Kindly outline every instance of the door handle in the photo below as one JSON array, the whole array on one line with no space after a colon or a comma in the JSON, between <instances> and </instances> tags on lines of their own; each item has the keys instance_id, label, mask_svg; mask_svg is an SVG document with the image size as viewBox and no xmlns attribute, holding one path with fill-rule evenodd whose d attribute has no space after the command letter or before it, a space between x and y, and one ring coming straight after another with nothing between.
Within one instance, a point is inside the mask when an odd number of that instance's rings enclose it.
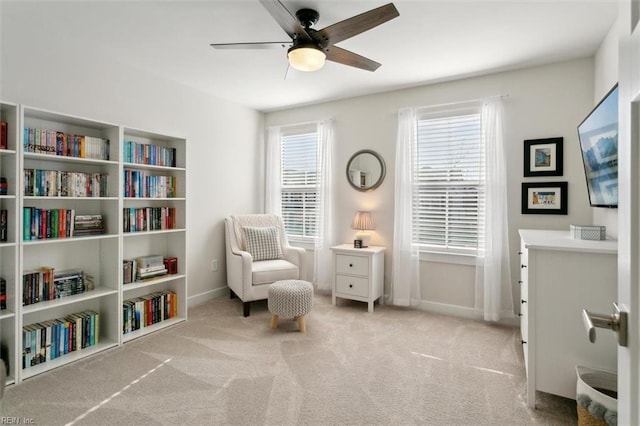
<instances>
[{"instance_id":1,"label":"door handle","mask_svg":"<svg viewBox=\"0 0 640 426\"><path fill-rule=\"evenodd\" d=\"M618 340L618 344L624 347L628 346L628 313L621 311L616 303L613 304L615 311L613 314L608 315L604 314L592 313L584 309L582 311L583 321L588 334L589 340L591 343L595 343L596 339L596 328L602 328L609 329L617 333Z\"/></svg>"}]
</instances>

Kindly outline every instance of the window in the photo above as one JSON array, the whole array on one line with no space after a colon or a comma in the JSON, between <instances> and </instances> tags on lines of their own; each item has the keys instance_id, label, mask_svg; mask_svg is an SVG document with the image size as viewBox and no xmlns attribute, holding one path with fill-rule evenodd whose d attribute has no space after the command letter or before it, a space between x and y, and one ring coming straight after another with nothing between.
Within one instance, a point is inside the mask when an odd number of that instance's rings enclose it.
<instances>
[{"instance_id":1,"label":"window","mask_svg":"<svg viewBox=\"0 0 640 426\"><path fill-rule=\"evenodd\" d=\"M423 111L418 114L417 133L417 208L413 241L426 251L474 254L479 244L481 223L484 213L484 199L483 195L484 175L482 131L480 106L474 108L451 111L427 112Z\"/></svg>"},{"instance_id":2,"label":"window","mask_svg":"<svg viewBox=\"0 0 640 426\"><path fill-rule=\"evenodd\" d=\"M317 170L318 166L317 153L318 134L314 125L312 129L298 129L294 131L283 131L281 139L281 193L282 215L288 237L305 239L317 236L318 211L317 198Z\"/></svg>"}]
</instances>

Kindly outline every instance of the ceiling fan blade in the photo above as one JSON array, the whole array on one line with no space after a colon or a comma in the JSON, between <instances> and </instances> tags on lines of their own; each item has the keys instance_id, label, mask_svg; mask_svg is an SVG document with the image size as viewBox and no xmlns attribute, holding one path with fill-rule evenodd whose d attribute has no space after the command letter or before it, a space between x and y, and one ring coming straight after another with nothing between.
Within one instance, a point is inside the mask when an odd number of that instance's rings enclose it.
<instances>
[{"instance_id":1,"label":"ceiling fan blade","mask_svg":"<svg viewBox=\"0 0 640 426\"><path fill-rule=\"evenodd\" d=\"M261 42L239 43L214 43L210 44L212 48L219 49L264 49L262 50L271 49L280 49L284 48L287 49L292 46L291 40L286 42Z\"/></svg>"},{"instance_id":2,"label":"ceiling fan blade","mask_svg":"<svg viewBox=\"0 0 640 426\"><path fill-rule=\"evenodd\" d=\"M290 13L288 9L278 0L260 0L260 2L281 27L293 40L298 39L302 41L309 42L313 41L296 17Z\"/></svg>"},{"instance_id":3,"label":"ceiling fan blade","mask_svg":"<svg viewBox=\"0 0 640 426\"><path fill-rule=\"evenodd\" d=\"M381 66L381 64L365 57L336 46L330 46L324 50L326 54L326 59L335 62L369 71L374 71Z\"/></svg>"},{"instance_id":4,"label":"ceiling fan blade","mask_svg":"<svg viewBox=\"0 0 640 426\"><path fill-rule=\"evenodd\" d=\"M316 32L316 39L321 40L325 46L334 44L349 38L373 28L399 16L399 13L393 3L388 4L371 10L339 22L324 28Z\"/></svg>"}]
</instances>

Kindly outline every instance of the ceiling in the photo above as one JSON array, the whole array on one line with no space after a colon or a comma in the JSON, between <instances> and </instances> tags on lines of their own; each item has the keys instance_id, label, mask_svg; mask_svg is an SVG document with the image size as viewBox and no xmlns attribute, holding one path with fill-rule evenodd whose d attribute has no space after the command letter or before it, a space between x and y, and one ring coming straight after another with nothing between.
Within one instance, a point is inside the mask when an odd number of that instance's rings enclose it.
<instances>
[{"instance_id":1,"label":"ceiling","mask_svg":"<svg viewBox=\"0 0 640 426\"><path fill-rule=\"evenodd\" d=\"M39 2L18 2L10 4L23 10L45 35L39 41L77 52L88 52L160 75L165 78L261 111L267 111L420 85L593 55L616 19L618 4L615 0L499 0L403 0L393 1L401 16L337 45L382 63L377 71L371 72L329 62L318 72L306 73L288 69L285 50L217 50L210 47L210 43L269 41L287 41L288 37L258 0L158 1L145 0L132 2L92 0L61 2L43 0ZM281 0L292 13L303 7L316 9L320 14L316 30L385 4L389 1L366 0L360 1Z\"/></svg>"}]
</instances>

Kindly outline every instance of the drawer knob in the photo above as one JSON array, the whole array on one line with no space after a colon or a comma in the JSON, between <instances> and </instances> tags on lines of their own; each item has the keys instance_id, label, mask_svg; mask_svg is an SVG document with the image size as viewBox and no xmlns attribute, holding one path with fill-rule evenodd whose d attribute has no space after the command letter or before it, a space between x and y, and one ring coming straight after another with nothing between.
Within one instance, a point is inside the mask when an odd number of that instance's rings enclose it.
<instances>
[{"instance_id":1,"label":"drawer knob","mask_svg":"<svg viewBox=\"0 0 640 426\"><path fill-rule=\"evenodd\" d=\"M349 288L353 288L353 284L349 284Z\"/></svg>"},{"instance_id":2,"label":"drawer knob","mask_svg":"<svg viewBox=\"0 0 640 426\"><path fill-rule=\"evenodd\" d=\"M518 283L521 284L524 282L521 280L519 280Z\"/></svg>"},{"instance_id":3,"label":"drawer knob","mask_svg":"<svg viewBox=\"0 0 640 426\"><path fill-rule=\"evenodd\" d=\"M522 263L521 268L525 268L528 266L523 264Z\"/></svg>"},{"instance_id":4,"label":"drawer knob","mask_svg":"<svg viewBox=\"0 0 640 426\"><path fill-rule=\"evenodd\" d=\"M352 265L350 262L349 267L353 267L353 263Z\"/></svg>"},{"instance_id":5,"label":"drawer knob","mask_svg":"<svg viewBox=\"0 0 640 426\"><path fill-rule=\"evenodd\" d=\"M521 344L523 344L523 345L528 343L526 342L528 341L521 340Z\"/></svg>"},{"instance_id":6,"label":"drawer knob","mask_svg":"<svg viewBox=\"0 0 640 426\"><path fill-rule=\"evenodd\" d=\"M527 301L523 299L521 299L521 304L523 304L527 303Z\"/></svg>"},{"instance_id":7,"label":"drawer knob","mask_svg":"<svg viewBox=\"0 0 640 426\"><path fill-rule=\"evenodd\" d=\"M522 255L523 254L520 250L518 253L518 255Z\"/></svg>"},{"instance_id":8,"label":"drawer knob","mask_svg":"<svg viewBox=\"0 0 640 426\"><path fill-rule=\"evenodd\" d=\"M518 316L521 317L524 315L521 313L519 313Z\"/></svg>"}]
</instances>

